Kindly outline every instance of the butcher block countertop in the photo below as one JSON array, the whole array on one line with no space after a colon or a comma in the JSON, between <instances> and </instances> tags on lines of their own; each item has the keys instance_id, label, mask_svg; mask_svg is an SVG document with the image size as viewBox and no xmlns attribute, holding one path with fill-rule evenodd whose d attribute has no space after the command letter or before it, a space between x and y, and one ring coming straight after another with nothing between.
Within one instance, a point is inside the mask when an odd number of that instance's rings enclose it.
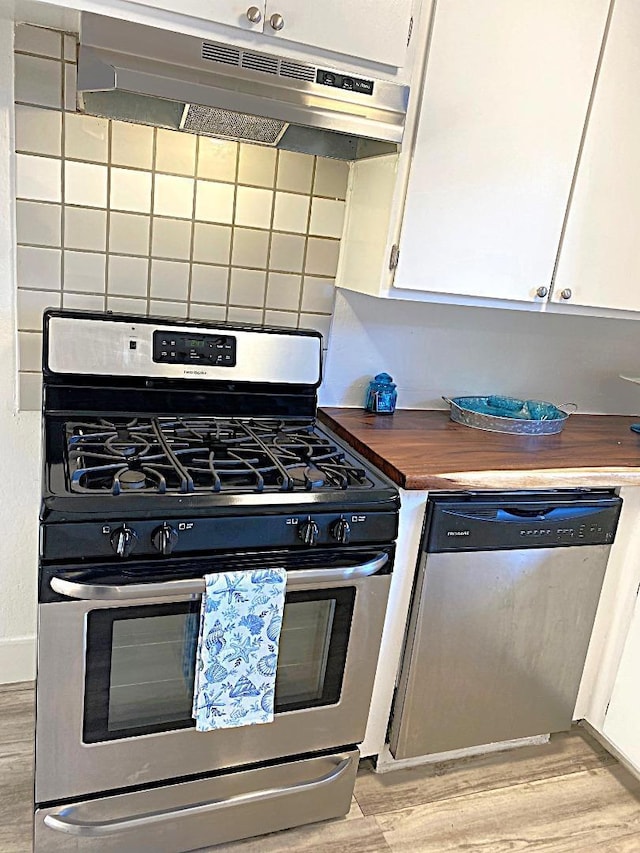
<instances>
[{"instance_id":1,"label":"butcher block countertop","mask_svg":"<svg viewBox=\"0 0 640 853\"><path fill-rule=\"evenodd\" d=\"M518 436L477 430L452 422L447 411L398 410L393 416L374 415L356 408L326 408L320 410L320 419L366 458L382 470L398 485L409 490L445 490L523 488L604 487L640 485L640 436L630 431L630 424L640 421L640 417L609 415L572 415L561 434L546 436Z\"/></svg>"}]
</instances>

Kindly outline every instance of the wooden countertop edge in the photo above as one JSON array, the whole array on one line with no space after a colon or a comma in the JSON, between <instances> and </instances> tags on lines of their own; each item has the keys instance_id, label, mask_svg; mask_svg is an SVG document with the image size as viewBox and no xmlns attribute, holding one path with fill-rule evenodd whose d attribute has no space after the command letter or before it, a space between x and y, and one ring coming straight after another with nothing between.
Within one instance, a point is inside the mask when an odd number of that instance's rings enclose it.
<instances>
[{"instance_id":1,"label":"wooden countertop edge","mask_svg":"<svg viewBox=\"0 0 640 853\"><path fill-rule=\"evenodd\" d=\"M621 468L617 467L544 469L530 470L526 469L452 472L421 476L401 475L394 477L390 473L388 463L378 464L398 485L407 490L492 489L537 488L551 488L640 486L640 467Z\"/></svg>"}]
</instances>

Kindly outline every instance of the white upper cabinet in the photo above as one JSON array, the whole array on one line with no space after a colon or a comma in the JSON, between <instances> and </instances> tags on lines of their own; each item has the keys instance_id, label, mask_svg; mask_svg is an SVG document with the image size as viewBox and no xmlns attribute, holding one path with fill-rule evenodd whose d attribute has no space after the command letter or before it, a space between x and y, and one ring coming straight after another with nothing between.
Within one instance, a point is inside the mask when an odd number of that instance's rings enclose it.
<instances>
[{"instance_id":1,"label":"white upper cabinet","mask_svg":"<svg viewBox=\"0 0 640 853\"><path fill-rule=\"evenodd\" d=\"M255 48L267 51L277 51L277 39L398 68L405 64L412 14L413 0L315 0L220 0L183 0L178 6L174 0L135 0L145 6L159 8L217 23L261 33L270 37Z\"/></svg>"},{"instance_id":2,"label":"white upper cabinet","mask_svg":"<svg viewBox=\"0 0 640 853\"><path fill-rule=\"evenodd\" d=\"M267 6L264 33L282 39L395 67L403 67L406 56L412 10L412 0L336 0L316 0L310 3L299 0L267 0Z\"/></svg>"},{"instance_id":3,"label":"white upper cabinet","mask_svg":"<svg viewBox=\"0 0 640 853\"><path fill-rule=\"evenodd\" d=\"M225 25L262 33L264 24L266 0L221 0L182 0L178 6L174 0L136 0L136 2L149 7L158 8L199 18Z\"/></svg>"},{"instance_id":4,"label":"white upper cabinet","mask_svg":"<svg viewBox=\"0 0 640 853\"><path fill-rule=\"evenodd\" d=\"M606 24L610 0L443 0L437 4L401 231L399 263L394 280L396 288L469 296L534 301L539 287L549 288ZM627 38L639 33L640 7L638 3L635 24ZM636 133L640 132L640 117L636 117Z\"/></svg>"},{"instance_id":5,"label":"white upper cabinet","mask_svg":"<svg viewBox=\"0 0 640 853\"><path fill-rule=\"evenodd\" d=\"M557 271L552 300L562 302L562 290L571 290L568 304L640 311L640 3L636 0L616 0L578 172Z\"/></svg>"}]
</instances>

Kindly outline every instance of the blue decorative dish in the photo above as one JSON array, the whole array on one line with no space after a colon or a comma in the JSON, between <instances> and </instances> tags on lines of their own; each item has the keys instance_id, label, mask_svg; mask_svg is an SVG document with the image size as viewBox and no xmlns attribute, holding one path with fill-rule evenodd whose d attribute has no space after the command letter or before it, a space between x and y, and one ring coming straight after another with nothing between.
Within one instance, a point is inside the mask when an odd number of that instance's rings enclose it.
<instances>
[{"instance_id":1,"label":"blue decorative dish","mask_svg":"<svg viewBox=\"0 0 640 853\"><path fill-rule=\"evenodd\" d=\"M495 395L450 398L442 397L451 407L451 419L456 422L473 428L513 434L534 435L558 434L563 428L570 413L548 402L533 400L522 400L515 398ZM564 404L569 407L576 404Z\"/></svg>"}]
</instances>

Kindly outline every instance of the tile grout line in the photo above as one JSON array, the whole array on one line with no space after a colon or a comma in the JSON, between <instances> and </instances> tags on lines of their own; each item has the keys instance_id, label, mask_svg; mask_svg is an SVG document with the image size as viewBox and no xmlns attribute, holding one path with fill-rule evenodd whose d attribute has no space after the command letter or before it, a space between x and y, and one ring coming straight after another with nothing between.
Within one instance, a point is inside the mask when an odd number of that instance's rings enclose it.
<instances>
[{"instance_id":1,"label":"tile grout line","mask_svg":"<svg viewBox=\"0 0 640 853\"><path fill-rule=\"evenodd\" d=\"M227 285L225 301L225 321L228 321L231 296L231 287L233 250L235 238L238 186L240 167L240 159L241 153L240 142L235 142L235 159L234 182L232 213L232 220L228 258L228 262Z\"/></svg>"},{"instance_id":2,"label":"tile grout line","mask_svg":"<svg viewBox=\"0 0 640 853\"><path fill-rule=\"evenodd\" d=\"M65 208L66 200L66 160L65 156L66 148L66 77L64 71L64 41L61 36L61 59L60 63L61 73L61 106L60 110L61 116L61 200L60 247L61 251L60 268L60 290L59 307L64 308L65 278L65 254L66 232L66 212Z\"/></svg>"},{"instance_id":3,"label":"tile grout line","mask_svg":"<svg viewBox=\"0 0 640 853\"><path fill-rule=\"evenodd\" d=\"M104 309L107 310L109 302L109 286L111 266L110 257L111 200L112 168L112 121L108 119L107 124L107 204L106 208L105 265L104 302Z\"/></svg>"},{"instance_id":4,"label":"tile grout line","mask_svg":"<svg viewBox=\"0 0 640 853\"><path fill-rule=\"evenodd\" d=\"M193 188L192 211L192 217L190 225L190 232L188 266L187 299L187 318L192 319L192 295L194 252L196 223L196 212L198 188L198 172L200 152L200 136L195 133L195 155L193 169Z\"/></svg>"},{"instance_id":5,"label":"tile grout line","mask_svg":"<svg viewBox=\"0 0 640 853\"><path fill-rule=\"evenodd\" d=\"M309 207L307 219L307 225L305 233L305 241L303 253L302 275L298 306L298 321L297 328L301 328L301 321L302 309L304 298L306 274L306 266L308 253L313 205L314 193L317 174L317 164L318 158L314 157L312 172L311 188L309 198Z\"/></svg>"},{"instance_id":6,"label":"tile grout line","mask_svg":"<svg viewBox=\"0 0 640 853\"><path fill-rule=\"evenodd\" d=\"M274 169L272 188L272 197L269 228L267 242L267 253L264 274L264 284L261 313L262 323L264 325L266 321L266 313L267 297L269 282L269 268L274 231L273 228L275 220L276 198L276 189L280 158L280 152L277 148Z\"/></svg>"},{"instance_id":7,"label":"tile grout line","mask_svg":"<svg viewBox=\"0 0 640 853\"><path fill-rule=\"evenodd\" d=\"M152 137L151 183L150 204L149 229L149 236L147 262L146 316L150 316L151 311L150 305L151 301L152 271L153 238L154 222L155 194L155 189L157 150L157 128L154 126Z\"/></svg>"}]
</instances>

